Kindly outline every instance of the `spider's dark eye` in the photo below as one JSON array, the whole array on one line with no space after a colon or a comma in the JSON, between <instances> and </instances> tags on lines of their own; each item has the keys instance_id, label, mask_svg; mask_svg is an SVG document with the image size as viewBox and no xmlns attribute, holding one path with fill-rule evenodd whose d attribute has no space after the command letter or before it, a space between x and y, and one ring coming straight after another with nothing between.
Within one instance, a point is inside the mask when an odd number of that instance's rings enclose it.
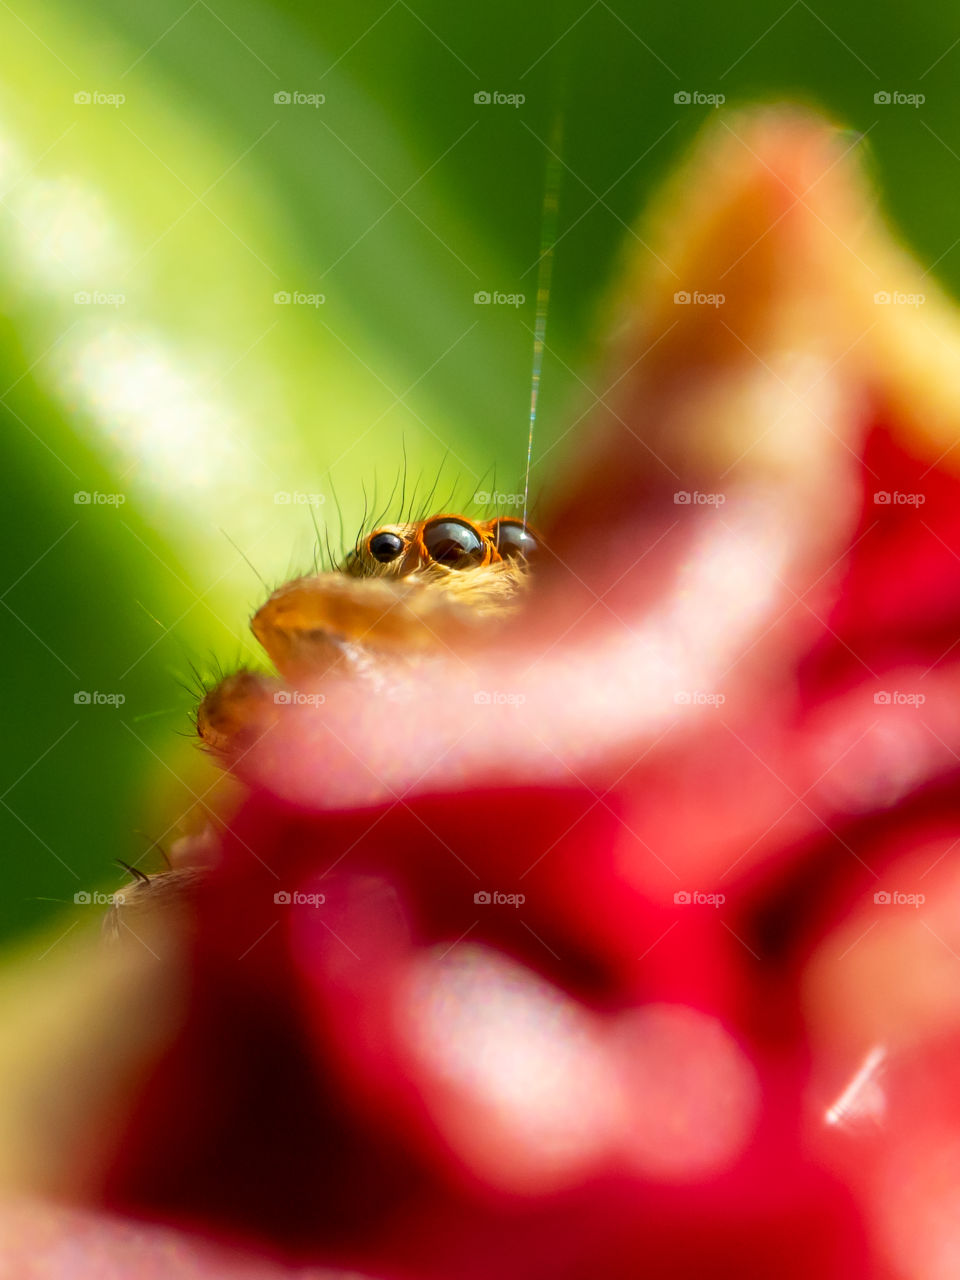
<instances>
[{"instance_id":1,"label":"spider's dark eye","mask_svg":"<svg viewBox=\"0 0 960 1280\"><path fill-rule=\"evenodd\" d=\"M517 557L528 558L537 551L538 547L536 540L526 527L519 521L504 519L497 522L494 529L494 539L495 545L501 556L505 558Z\"/></svg>"},{"instance_id":2,"label":"spider's dark eye","mask_svg":"<svg viewBox=\"0 0 960 1280\"><path fill-rule=\"evenodd\" d=\"M389 563L401 555L404 549L404 541L398 534L388 531L382 531L372 535L369 540L368 547L370 555L377 561L381 563Z\"/></svg>"},{"instance_id":3,"label":"spider's dark eye","mask_svg":"<svg viewBox=\"0 0 960 1280\"><path fill-rule=\"evenodd\" d=\"M460 570L476 567L483 562L486 550L482 539L473 527L467 523L453 519L438 519L427 524L423 533L423 541L426 549L433 560L449 568Z\"/></svg>"}]
</instances>

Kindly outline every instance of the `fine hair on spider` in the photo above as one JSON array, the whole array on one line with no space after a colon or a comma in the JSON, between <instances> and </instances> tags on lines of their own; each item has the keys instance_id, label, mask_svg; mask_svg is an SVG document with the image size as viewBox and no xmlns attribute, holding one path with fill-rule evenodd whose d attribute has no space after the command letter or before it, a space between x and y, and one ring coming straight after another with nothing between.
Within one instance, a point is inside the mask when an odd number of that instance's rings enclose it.
<instances>
[{"instance_id":1,"label":"fine hair on spider","mask_svg":"<svg viewBox=\"0 0 960 1280\"><path fill-rule=\"evenodd\" d=\"M530 418L524 476L509 494L501 494L497 488L497 465L495 461L479 478L475 476L473 494L465 494L466 486L460 474L454 478L447 494L439 501L444 472L451 455L450 447L445 450L431 482L422 470L411 478L406 438L400 438L401 464L393 479L389 494L382 506L377 502L380 489L378 470L373 470L372 494L361 478L362 514L355 538L350 543L346 536L344 510L331 473L327 471L327 487L336 509L336 533L331 537L333 520L320 521L313 503L308 505L314 536L312 574L342 572L350 558L358 554L364 537L385 523L406 524L420 523L433 514L475 511L479 520L507 516L526 522L532 505L530 499L531 455L539 386L547 301L549 297L549 275L555 230L551 223L543 245L540 261L541 277L538 293L538 325L535 339ZM546 222L557 179L553 174L545 202L544 216ZM483 486L493 472L490 492ZM458 502L457 492L465 495Z\"/></svg>"},{"instance_id":2,"label":"fine hair on spider","mask_svg":"<svg viewBox=\"0 0 960 1280\"><path fill-rule=\"evenodd\" d=\"M188 726L174 732L195 744L197 736L197 708L229 677L235 677L245 673L253 675L265 674L267 669L262 660L256 664L242 660L241 649L238 644L235 660L231 663L225 662L211 650L202 671L193 660L188 658L187 662L192 679L175 676L176 683L190 696L186 711ZM166 855L161 848L161 854L166 860Z\"/></svg>"},{"instance_id":3,"label":"fine hair on spider","mask_svg":"<svg viewBox=\"0 0 960 1280\"><path fill-rule=\"evenodd\" d=\"M364 538L384 524L418 524L436 514L457 512L483 520L504 516L519 517L519 500L524 491L519 484L507 495L497 491L497 464L493 463L483 474L473 479L472 490L459 472L444 485L444 472L451 456L447 449L430 481L422 470L409 485L410 475L405 449L402 469L395 478L385 504L379 508L368 503L365 490L363 516L350 551L358 553ZM344 567L341 561L334 564L335 570ZM400 491L399 501L394 505L398 487ZM484 487L488 482L492 485L489 491Z\"/></svg>"}]
</instances>

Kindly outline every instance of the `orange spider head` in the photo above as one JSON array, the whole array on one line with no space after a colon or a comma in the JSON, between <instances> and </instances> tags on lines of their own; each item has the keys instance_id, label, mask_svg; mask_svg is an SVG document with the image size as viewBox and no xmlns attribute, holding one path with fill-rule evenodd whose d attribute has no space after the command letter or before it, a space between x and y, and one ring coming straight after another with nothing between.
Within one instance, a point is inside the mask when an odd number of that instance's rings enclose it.
<instances>
[{"instance_id":1,"label":"orange spider head","mask_svg":"<svg viewBox=\"0 0 960 1280\"><path fill-rule=\"evenodd\" d=\"M508 612L519 602L539 540L522 520L505 516L477 522L458 514L443 513L421 521L381 526L361 538L340 571L297 579L276 591L252 619L252 630L285 679L312 679L340 664L358 672L368 670L375 654L415 659L472 632L482 620Z\"/></svg>"}]
</instances>

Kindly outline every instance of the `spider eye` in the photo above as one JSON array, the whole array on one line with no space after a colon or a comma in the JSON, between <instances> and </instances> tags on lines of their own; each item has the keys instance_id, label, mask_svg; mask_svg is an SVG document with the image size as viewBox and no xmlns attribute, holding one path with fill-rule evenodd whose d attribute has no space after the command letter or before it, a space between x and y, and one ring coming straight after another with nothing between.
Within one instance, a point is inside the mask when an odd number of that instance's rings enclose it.
<instances>
[{"instance_id":1,"label":"spider eye","mask_svg":"<svg viewBox=\"0 0 960 1280\"><path fill-rule=\"evenodd\" d=\"M505 558L521 557L528 558L538 550L537 541L522 522L508 519L498 520L494 528L494 543L500 555Z\"/></svg>"},{"instance_id":2,"label":"spider eye","mask_svg":"<svg viewBox=\"0 0 960 1280\"><path fill-rule=\"evenodd\" d=\"M474 528L468 523L453 519L438 519L427 524L423 533L424 546L433 560L449 568L460 570L476 567L483 562L486 552L484 542Z\"/></svg>"},{"instance_id":3,"label":"spider eye","mask_svg":"<svg viewBox=\"0 0 960 1280\"><path fill-rule=\"evenodd\" d=\"M380 563L389 563L401 555L404 549L404 541L398 534L388 531L382 531L371 535L368 544L368 549L371 556Z\"/></svg>"}]
</instances>

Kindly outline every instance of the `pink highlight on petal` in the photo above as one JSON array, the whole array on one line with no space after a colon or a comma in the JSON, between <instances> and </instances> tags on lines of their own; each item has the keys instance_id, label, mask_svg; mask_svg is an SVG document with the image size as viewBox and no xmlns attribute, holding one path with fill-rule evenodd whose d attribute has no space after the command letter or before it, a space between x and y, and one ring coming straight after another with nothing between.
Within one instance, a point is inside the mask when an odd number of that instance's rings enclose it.
<instances>
[{"instance_id":1,"label":"pink highlight on petal","mask_svg":"<svg viewBox=\"0 0 960 1280\"><path fill-rule=\"evenodd\" d=\"M630 1126L623 1136L624 1153L637 1171L657 1181L684 1182L711 1177L731 1167L742 1154L756 1125L760 1102L760 1084L755 1070L744 1051L716 1019L683 1005L653 1004L623 1016L616 1032L616 1046L621 1058Z\"/></svg>"},{"instance_id":2,"label":"pink highlight on petal","mask_svg":"<svg viewBox=\"0 0 960 1280\"><path fill-rule=\"evenodd\" d=\"M600 1021L550 983L501 954L483 947L464 944L445 954L432 952L414 961L398 996L397 1015L427 1106L445 1138L475 1173L504 1190L540 1194L574 1182L611 1145L615 1121L622 1118L617 1071L606 1055Z\"/></svg>"}]
</instances>

